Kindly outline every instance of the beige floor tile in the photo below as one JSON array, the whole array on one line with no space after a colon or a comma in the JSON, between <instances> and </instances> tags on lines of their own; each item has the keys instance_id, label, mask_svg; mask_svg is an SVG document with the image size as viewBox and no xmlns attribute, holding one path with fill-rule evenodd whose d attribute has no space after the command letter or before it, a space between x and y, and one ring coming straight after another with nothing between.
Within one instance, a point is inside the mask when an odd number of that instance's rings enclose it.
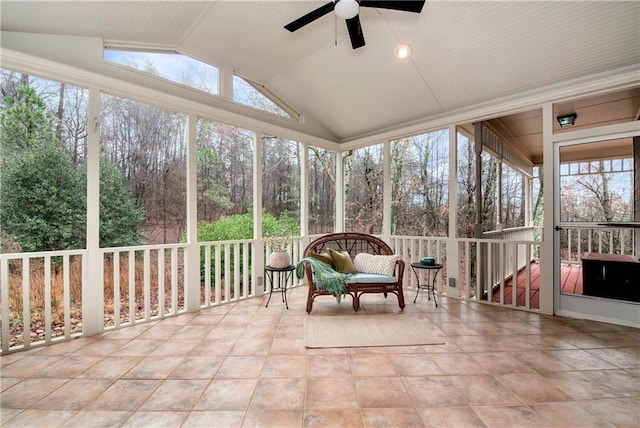
<instances>
[{"instance_id":1,"label":"beige floor tile","mask_svg":"<svg viewBox=\"0 0 640 428\"><path fill-rule=\"evenodd\" d=\"M133 340L126 344L116 351L111 353L111 355L116 356L140 356L145 357L151 354L157 347L161 345L164 341L160 339L136 339L138 340Z\"/></svg>"},{"instance_id":2,"label":"beige floor tile","mask_svg":"<svg viewBox=\"0 0 640 428\"><path fill-rule=\"evenodd\" d=\"M251 408L247 412L242 426L248 428L271 428L276 427L280 428L299 427L302 425L303 414L302 410L285 409L273 409Z\"/></svg>"},{"instance_id":3,"label":"beige floor tile","mask_svg":"<svg viewBox=\"0 0 640 428\"><path fill-rule=\"evenodd\" d=\"M411 407L411 403L403 384L398 377L356 377L354 381L358 403L361 408L407 407Z\"/></svg>"},{"instance_id":4,"label":"beige floor tile","mask_svg":"<svg viewBox=\"0 0 640 428\"><path fill-rule=\"evenodd\" d=\"M130 339L110 339L108 340L96 340L79 349L72 354L75 356L96 356L101 357L109 354L114 352L118 350L130 342ZM104 334L105 339L110 333Z\"/></svg>"},{"instance_id":5,"label":"beige floor tile","mask_svg":"<svg viewBox=\"0 0 640 428\"><path fill-rule=\"evenodd\" d=\"M597 370L616 369L617 367L594 354L594 353L583 350L548 350L547 352L551 357L564 363L570 366L572 370Z\"/></svg>"},{"instance_id":6,"label":"beige floor tile","mask_svg":"<svg viewBox=\"0 0 640 428\"><path fill-rule=\"evenodd\" d=\"M238 339L236 343L232 349L229 355L236 356L246 356L267 355L271 347L272 339L268 338L267 339L262 338L258 339Z\"/></svg>"},{"instance_id":7,"label":"beige floor tile","mask_svg":"<svg viewBox=\"0 0 640 428\"><path fill-rule=\"evenodd\" d=\"M36 403L69 381L69 379L62 379L30 378L14 385L3 392L1 398L1 404L2 408L17 408L26 409L31 407Z\"/></svg>"},{"instance_id":8,"label":"beige floor tile","mask_svg":"<svg viewBox=\"0 0 640 428\"><path fill-rule=\"evenodd\" d=\"M590 353L614 365L619 368L640 368L640 346L636 346L626 348L626 347L614 349L593 349L589 350Z\"/></svg>"},{"instance_id":9,"label":"beige floor tile","mask_svg":"<svg viewBox=\"0 0 640 428\"><path fill-rule=\"evenodd\" d=\"M265 357L249 357L231 356L226 358L224 362L218 370L215 376L217 378L255 378L259 377L265 362Z\"/></svg>"},{"instance_id":10,"label":"beige floor tile","mask_svg":"<svg viewBox=\"0 0 640 428\"><path fill-rule=\"evenodd\" d=\"M5 390L22 381L24 379L22 378L15 378L4 377L0 378L0 392Z\"/></svg>"},{"instance_id":11,"label":"beige floor tile","mask_svg":"<svg viewBox=\"0 0 640 428\"><path fill-rule=\"evenodd\" d=\"M305 409L341 409L358 408L358 402L356 396L355 385L354 380L350 377L344 377L332 378L328 377L314 378L309 377L307 381Z\"/></svg>"},{"instance_id":12,"label":"beige floor tile","mask_svg":"<svg viewBox=\"0 0 640 428\"><path fill-rule=\"evenodd\" d=\"M209 383L209 380L165 380L148 398L139 408L141 410L151 410L160 411L164 410L173 411L187 411L191 410L196 402L200 397L202 393Z\"/></svg>"},{"instance_id":13,"label":"beige floor tile","mask_svg":"<svg viewBox=\"0 0 640 428\"><path fill-rule=\"evenodd\" d=\"M68 420L63 426L68 427L75 427L110 428L119 426L129 418L132 412L126 411L102 410L81 410Z\"/></svg>"},{"instance_id":14,"label":"beige floor tile","mask_svg":"<svg viewBox=\"0 0 640 428\"><path fill-rule=\"evenodd\" d=\"M504 386L526 403L537 403L559 401L569 401L571 397L556 387L542 376L535 373L514 373L508 374L495 375L495 378Z\"/></svg>"},{"instance_id":15,"label":"beige floor tile","mask_svg":"<svg viewBox=\"0 0 640 428\"><path fill-rule=\"evenodd\" d=\"M473 353L471 357L485 368L488 373L497 374L524 372L533 372L533 369L531 368L525 363L516 358L517 354L501 352L487 352L483 353Z\"/></svg>"},{"instance_id":16,"label":"beige floor tile","mask_svg":"<svg viewBox=\"0 0 640 428\"><path fill-rule=\"evenodd\" d=\"M199 356L212 357L216 356L221 357L226 357L230 352L238 339L232 338L209 339L207 338L189 352L191 356Z\"/></svg>"},{"instance_id":17,"label":"beige floor tile","mask_svg":"<svg viewBox=\"0 0 640 428\"><path fill-rule=\"evenodd\" d=\"M2 423L2 427L18 427L22 428L27 427L41 427L46 425L47 428L61 427L73 416L74 412L70 410L48 410L28 409L16 416L6 423Z\"/></svg>"},{"instance_id":18,"label":"beige floor tile","mask_svg":"<svg viewBox=\"0 0 640 428\"><path fill-rule=\"evenodd\" d=\"M459 353L453 354L435 354L431 355L431 358L444 374L449 375L474 374L482 374L487 373L486 369L481 365L469 354Z\"/></svg>"},{"instance_id":19,"label":"beige floor tile","mask_svg":"<svg viewBox=\"0 0 640 428\"><path fill-rule=\"evenodd\" d=\"M127 372L123 377L125 379L164 379L182 362L183 358L179 357L148 357L143 359L140 363Z\"/></svg>"},{"instance_id":20,"label":"beige floor tile","mask_svg":"<svg viewBox=\"0 0 640 428\"><path fill-rule=\"evenodd\" d=\"M423 423L419 414L414 408L367 408L362 410L364 427L422 427Z\"/></svg>"},{"instance_id":21,"label":"beige floor tile","mask_svg":"<svg viewBox=\"0 0 640 428\"><path fill-rule=\"evenodd\" d=\"M168 412L164 411L137 411L131 415L121 427L124 428L132 428L136 427L143 428L179 427L189 414L189 412L183 411L179 412L175 411Z\"/></svg>"},{"instance_id":22,"label":"beige floor tile","mask_svg":"<svg viewBox=\"0 0 640 428\"><path fill-rule=\"evenodd\" d=\"M505 428L503 427L534 428L549 427L549 424L527 406L474 406L473 408L488 428Z\"/></svg>"},{"instance_id":23,"label":"beige floor tile","mask_svg":"<svg viewBox=\"0 0 640 428\"><path fill-rule=\"evenodd\" d=\"M448 378L456 388L465 398L470 405L506 405L523 404L521 400L514 395L491 375L466 375L464 376L448 376Z\"/></svg>"},{"instance_id":24,"label":"beige floor tile","mask_svg":"<svg viewBox=\"0 0 640 428\"><path fill-rule=\"evenodd\" d=\"M143 357L129 357L107 356L96 363L77 376L79 378L115 379L117 379L121 377L131 369L142 361Z\"/></svg>"},{"instance_id":25,"label":"beige floor tile","mask_svg":"<svg viewBox=\"0 0 640 428\"><path fill-rule=\"evenodd\" d=\"M166 340L151 352L150 356L169 357L184 357L191 354L191 350L201 344L201 340L188 340L171 338L170 340Z\"/></svg>"},{"instance_id":26,"label":"beige floor tile","mask_svg":"<svg viewBox=\"0 0 640 428\"><path fill-rule=\"evenodd\" d=\"M595 400L589 403L589 411L599 416L615 426L620 427L635 427L639 426L640 416L640 395L633 398Z\"/></svg>"},{"instance_id":27,"label":"beige floor tile","mask_svg":"<svg viewBox=\"0 0 640 428\"><path fill-rule=\"evenodd\" d=\"M403 376L430 376L441 375L443 374L439 367L437 366L429 356L420 354L421 355L395 355L391 357L391 359L396 369L398 375Z\"/></svg>"},{"instance_id":28,"label":"beige floor tile","mask_svg":"<svg viewBox=\"0 0 640 428\"><path fill-rule=\"evenodd\" d=\"M351 369L348 357L346 355L309 355L308 360L307 377L330 377L351 376Z\"/></svg>"},{"instance_id":29,"label":"beige floor tile","mask_svg":"<svg viewBox=\"0 0 640 428\"><path fill-rule=\"evenodd\" d=\"M64 356L45 356L30 355L16 360L5 365L3 363L1 373L2 377L6 377L27 378L38 373L40 373L47 368L64 359Z\"/></svg>"},{"instance_id":30,"label":"beige floor tile","mask_svg":"<svg viewBox=\"0 0 640 428\"><path fill-rule=\"evenodd\" d=\"M181 427L182 428L240 428L245 415L245 411L192 411L187 417Z\"/></svg>"},{"instance_id":31,"label":"beige floor tile","mask_svg":"<svg viewBox=\"0 0 640 428\"><path fill-rule=\"evenodd\" d=\"M171 373L168 377L171 379L201 379L210 380L215 374L224 361L224 357L209 357L191 356L183 359Z\"/></svg>"},{"instance_id":32,"label":"beige floor tile","mask_svg":"<svg viewBox=\"0 0 640 428\"><path fill-rule=\"evenodd\" d=\"M304 338L274 338L271 345L270 354L295 355L306 355L307 351L304 345Z\"/></svg>"},{"instance_id":33,"label":"beige floor tile","mask_svg":"<svg viewBox=\"0 0 640 428\"><path fill-rule=\"evenodd\" d=\"M305 378L307 371L307 357L295 355L269 355L266 359L260 378Z\"/></svg>"},{"instance_id":34,"label":"beige floor tile","mask_svg":"<svg viewBox=\"0 0 640 428\"><path fill-rule=\"evenodd\" d=\"M110 380L88 379L72 379L55 391L36 403L33 407L39 409L82 409L85 405L108 389L114 382Z\"/></svg>"},{"instance_id":35,"label":"beige floor tile","mask_svg":"<svg viewBox=\"0 0 640 428\"><path fill-rule=\"evenodd\" d=\"M579 428L596 427L611 428L612 425L589 411L590 403L586 403L582 401L536 404L530 406L532 410L542 417L549 426L570 428L572 427Z\"/></svg>"},{"instance_id":36,"label":"beige floor tile","mask_svg":"<svg viewBox=\"0 0 640 428\"><path fill-rule=\"evenodd\" d=\"M211 381L210 383L196 403L193 410L204 410L209 411L216 410L240 410L245 411L254 393L257 383L257 379L220 379Z\"/></svg>"},{"instance_id":37,"label":"beige floor tile","mask_svg":"<svg viewBox=\"0 0 640 428\"><path fill-rule=\"evenodd\" d=\"M398 376L392 360L385 354L382 355L370 354L368 355L353 355L349 356L349 361L351 368L352 375L358 377L362 376L366 377L381 376Z\"/></svg>"},{"instance_id":38,"label":"beige floor tile","mask_svg":"<svg viewBox=\"0 0 640 428\"><path fill-rule=\"evenodd\" d=\"M462 394L456 389L448 378L444 376L429 376L427 377L403 377L402 380L410 399L414 406L422 408L427 407L448 406L446 407L468 405Z\"/></svg>"},{"instance_id":39,"label":"beige floor tile","mask_svg":"<svg viewBox=\"0 0 640 428\"><path fill-rule=\"evenodd\" d=\"M419 408L418 411L426 427L431 428L484 428L486 426L474 410L468 406L461 406L457 407L441 407Z\"/></svg>"},{"instance_id":40,"label":"beige floor tile","mask_svg":"<svg viewBox=\"0 0 640 428\"><path fill-rule=\"evenodd\" d=\"M130 411L136 410L157 388L163 382L159 380L119 380L86 406L87 409L101 410Z\"/></svg>"},{"instance_id":41,"label":"beige floor tile","mask_svg":"<svg viewBox=\"0 0 640 428\"><path fill-rule=\"evenodd\" d=\"M331 427L354 428L360 428L364 427L361 409L307 409L305 413L303 424L304 427Z\"/></svg>"},{"instance_id":42,"label":"beige floor tile","mask_svg":"<svg viewBox=\"0 0 640 428\"><path fill-rule=\"evenodd\" d=\"M42 377L63 378L71 378L75 377L101 360L101 357L95 356L74 356L65 357L65 358L47 367L39 372L38 376Z\"/></svg>"},{"instance_id":43,"label":"beige floor tile","mask_svg":"<svg viewBox=\"0 0 640 428\"><path fill-rule=\"evenodd\" d=\"M259 380L249 408L272 409L303 409L304 401L306 382L303 378L285 378L283 379L261 379Z\"/></svg>"}]
</instances>

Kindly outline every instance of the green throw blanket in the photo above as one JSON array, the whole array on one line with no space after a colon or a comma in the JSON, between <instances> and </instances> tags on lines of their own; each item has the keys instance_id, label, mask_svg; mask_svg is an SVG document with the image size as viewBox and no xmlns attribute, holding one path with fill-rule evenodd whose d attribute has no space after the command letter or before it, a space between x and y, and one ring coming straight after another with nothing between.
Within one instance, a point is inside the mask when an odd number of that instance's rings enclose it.
<instances>
[{"instance_id":1,"label":"green throw blanket","mask_svg":"<svg viewBox=\"0 0 640 428\"><path fill-rule=\"evenodd\" d=\"M337 302L339 303L347 288L347 281L351 274L346 274L335 271L331 266L319 260L310 257L308 258L304 258L297 264L296 273L298 279L302 279L304 275L304 264L309 264L314 275L314 282L317 289L329 292L336 297Z\"/></svg>"}]
</instances>

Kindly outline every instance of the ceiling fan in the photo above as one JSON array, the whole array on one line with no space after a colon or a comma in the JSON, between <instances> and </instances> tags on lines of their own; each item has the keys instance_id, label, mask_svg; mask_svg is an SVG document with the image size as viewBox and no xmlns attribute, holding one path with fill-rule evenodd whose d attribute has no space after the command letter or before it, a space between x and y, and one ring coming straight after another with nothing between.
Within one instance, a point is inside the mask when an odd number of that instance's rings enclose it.
<instances>
[{"instance_id":1,"label":"ceiling fan","mask_svg":"<svg viewBox=\"0 0 640 428\"><path fill-rule=\"evenodd\" d=\"M427 0L410 0L406 1L396 0L338 0L331 1L284 26L289 32L294 32L310 23L335 10L336 16L345 19L353 50L365 46L365 42L359 18L359 7L366 7L396 10L416 13L420 13L426 1Z\"/></svg>"}]
</instances>

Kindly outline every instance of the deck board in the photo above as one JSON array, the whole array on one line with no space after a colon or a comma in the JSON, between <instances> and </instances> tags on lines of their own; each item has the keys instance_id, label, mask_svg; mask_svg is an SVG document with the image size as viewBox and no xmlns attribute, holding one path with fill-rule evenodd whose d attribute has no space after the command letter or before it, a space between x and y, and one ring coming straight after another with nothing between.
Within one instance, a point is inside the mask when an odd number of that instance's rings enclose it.
<instances>
[{"instance_id":1,"label":"deck board","mask_svg":"<svg viewBox=\"0 0 640 428\"><path fill-rule=\"evenodd\" d=\"M561 292L568 294L577 294L581 295L583 290L582 281L582 265L575 263L561 263ZM539 263L534 261L531 266L530 306L534 309L539 309L540 285L540 268ZM526 290L526 271L523 269L518 272L516 280L517 306L525 306ZM504 302L511 305L513 292L513 278L511 277L504 282ZM500 302L500 289L499 287L494 290L492 300L494 302Z\"/></svg>"}]
</instances>

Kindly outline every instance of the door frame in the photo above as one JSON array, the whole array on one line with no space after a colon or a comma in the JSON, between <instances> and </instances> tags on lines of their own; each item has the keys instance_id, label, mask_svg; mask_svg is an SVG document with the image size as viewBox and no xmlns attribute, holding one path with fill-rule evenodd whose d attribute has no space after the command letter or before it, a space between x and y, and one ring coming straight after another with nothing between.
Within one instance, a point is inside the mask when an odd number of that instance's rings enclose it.
<instances>
[{"instance_id":1,"label":"door frame","mask_svg":"<svg viewBox=\"0 0 640 428\"><path fill-rule=\"evenodd\" d=\"M554 228L557 226L564 227L560 219L560 147L640 136L640 122L636 121L562 133L553 135L553 210L554 226L553 241L554 255L553 259L554 267L554 314L567 317L593 320L635 327L640 327L640 303L615 300L591 296L560 294L560 232ZM640 169L640 165L634 165L634 173Z\"/></svg>"}]
</instances>

